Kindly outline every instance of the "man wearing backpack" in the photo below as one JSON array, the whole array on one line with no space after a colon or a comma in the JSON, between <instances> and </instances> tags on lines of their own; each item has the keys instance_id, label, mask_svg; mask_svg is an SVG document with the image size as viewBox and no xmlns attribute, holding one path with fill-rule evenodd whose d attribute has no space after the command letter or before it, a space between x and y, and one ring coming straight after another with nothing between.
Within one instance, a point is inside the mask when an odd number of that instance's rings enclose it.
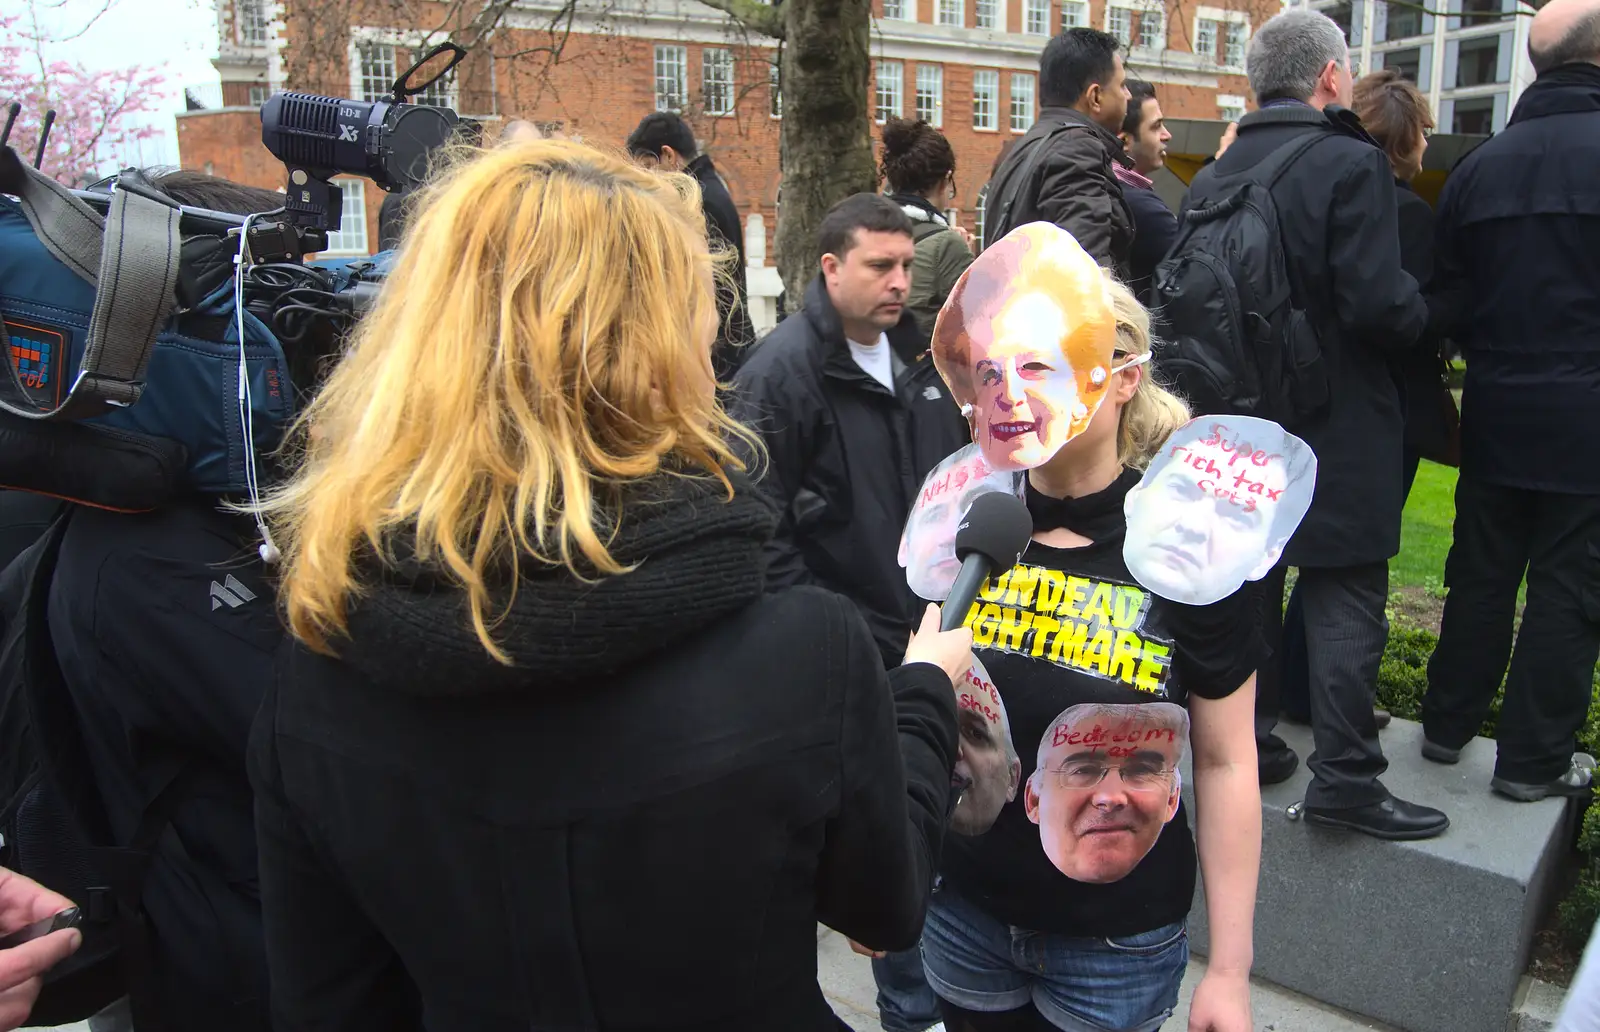
<instances>
[{"instance_id":1,"label":"man wearing backpack","mask_svg":"<svg viewBox=\"0 0 1600 1032\"><path fill-rule=\"evenodd\" d=\"M1352 88L1347 42L1337 25L1321 13L1290 9L1258 28L1247 55L1247 73L1261 109L1240 119L1235 143L1196 177L1185 200L1179 240L1157 276L1156 301L1173 301L1170 317L1175 350L1157 358L1202 411L1241 411L1276 419L1311 445L1320 459L1312 508L1285 551L1285 565L1298 567L1310 661L1314 741L1304 813L1308 821L1395 840L1436 837L1449 826L1445 813L1394 798L1378 779L1387 767L1378 739L1372 700L1386 635L1387 562L1400 548L1402 411L1387 359L1418 341L1429 314L1414 279L1401 269L1393 174L1385 157L1347 109ZM1263 773L1286 776L1298 761L1273 733L1276 702L1268 675L1257 733ZM1264 618L1269 638L1281 635L1282 572L1268 577ZM1245 255L1228 266L1195 253L1230 254L1200 230L1209 222L1224 233L1254 233L1248 238L1221 237ZM1206 290L1207 276L1226 266L1227 289ZM1229 309L1239 310L1232 335L1219 338L1212 326L1230 322ZM1217 216L1246 199L1251 217ZM1196 370L1197 356L1212 369Z\"/></svg>"},{"instance_id":2,"label":"man wearing backpack","mask_svg":"<svg viewBox=\"0 0 1600 1032\"><path fill-rule=\"evenodd\" d=\"M986 204L985 247L1018 226L1045 220L1066 229L1098 263L1125 275L1134 237L1134 218L1113 169L1116 164L1131 165L1119 138L1130 100L1117 38L1093 28L1079 27L1066 30L1048 43L1040 57L1040 90L1042 105L1037 122L1011 149L992 178Z\"/></svg>"}]
</instances>

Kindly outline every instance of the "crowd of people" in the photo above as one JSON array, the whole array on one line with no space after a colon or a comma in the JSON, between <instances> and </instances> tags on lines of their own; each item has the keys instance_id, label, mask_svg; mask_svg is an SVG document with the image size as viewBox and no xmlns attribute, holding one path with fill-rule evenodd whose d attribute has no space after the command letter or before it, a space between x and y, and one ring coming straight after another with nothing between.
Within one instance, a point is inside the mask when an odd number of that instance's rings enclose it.
<instances>
[{"instance_id":1,"label":"crowd of people","mask_svg":"<svg viewBox=\"0 0 1600 1032\"><path fill-rule=\"evenodd\" d=\"M147 513L71 512L48 597L49 630L110 829L131 839L160 800L170 825L154 844L144 894L152 984L167 1028L186 1030L840 1029L816 980L816 923L836 928L871 959L885 1032L1153 1032L1172 1021L1189 956L1186 921L1203 876L1211 955L1186 1017L1191 1032L1248 1032L1262 786L1291 778L1300 760L1274 730L1280 718L1311 724L1307 822L1391 840L1442 835L1449 816L1388 792L1375 691L1402 509L1423 457L1460 463L1447 598L1423 713L1426 759L1455 764L1506 678L1492 791L1514 801L1589 795L1591 761L1574 753L1600 651L1600 474L1581 446L1600 421L1600 0L1553 0L1533 19L1528 48L1537 75L1501 132L1454 167L1435 211L1412 190L1435 119L1419 89L1391 70L1353 79L1345 36L1324 14L1290 9L1255 30L1246 61L1255 101L1173 212L1153 188L1170 138L1155 87L1128 78L1116 38L1088 27L1065 30L1040 55L1040 119L995 163L982 241L946 219L957 154L926 122L891 119L882 130L883 191L842 199L818 228L815 277L777 329L752 342L738 210L687 123L669 112L647 115L618 155L514 125L499 144L447 167L395 208L397 251L386 287L317 385L258 511L199 496ZM1313 337L1326 400L1252 440L1261 498L1310 493L1215 537L1183 463L1241 443L1206 437L1160 349L1162 281L1191 212L1226 199L1244 183L1271 198L1293 307ZM928 480L966 447L1014 480L1034 533L1013 567L995 571L960 629L942 630L902 538ZM0 1028L21 1025L47 971L79 945L70 928L0 952ZM50 917L73 901L0 871L0 933ZM188 178L163 187L178 202L247 214L278 198ZM1444 378L1447 349L1467 360L1459 420ZM57 512L11 519L16 554ZM134 1028L122 1005L90 1020L95 1032ZM1157 556L1128 555L1128 536L1179 543ZM1083 640L1090 624L1117 644L1096 660Z\"/></svg>"}]
</instances>

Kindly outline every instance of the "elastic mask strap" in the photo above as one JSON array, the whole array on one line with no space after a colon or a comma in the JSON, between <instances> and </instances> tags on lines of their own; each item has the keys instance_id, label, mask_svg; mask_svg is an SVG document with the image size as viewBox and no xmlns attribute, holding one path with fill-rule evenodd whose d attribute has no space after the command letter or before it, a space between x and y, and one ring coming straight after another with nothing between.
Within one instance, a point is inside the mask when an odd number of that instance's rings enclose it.
<instances>
[{"instance_id":1,"label":"elastic mask strap","mask_svg":"<svg viewBox=\"0 0 1600 1032\"><path fill-rule=\"evenodd\" d=\"M1122 364L1114 367L1110 371L1113 375L1141 365L1151 360L1153 353L1147 352L1144 354L1131 358Z\"/></svg>"}]
</instances>

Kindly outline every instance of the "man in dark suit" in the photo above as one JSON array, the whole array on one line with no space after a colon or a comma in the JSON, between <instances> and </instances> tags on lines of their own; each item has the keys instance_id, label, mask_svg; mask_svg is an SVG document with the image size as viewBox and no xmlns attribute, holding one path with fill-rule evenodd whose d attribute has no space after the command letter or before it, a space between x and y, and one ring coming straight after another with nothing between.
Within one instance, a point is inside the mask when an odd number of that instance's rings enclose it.
<instances>
[{"instance_id":1,"label":"man in dark suit","mask_svg":"<svg viewBox=\"0 0 1600 1032\"><path fill-rule=\"evenodd\" d=\"M1529 53L1538 78L1522 95L1504 132L1472 151L1452 174L1440 199L1435 274L1445 309L1461 316L1453 333L1467 359L1454 539L1444 574L1449 590L1423 708L1425 757L1451 764L1481 726L1510 657L1492 789L1516 801L1590 794L1591 774L1574 756L1575 734L1587 717L1600 638L1600 469L1590 449L1600 437L1600 155L1600 0L1551 0L1530 25ZM1526 570L1526 607L1512 653L1513 607Z\"/></svg>"},{"instance_id":2,"label":"man in dark suit","mask_svg":"<svg viewBox=\"0 0 1600 1032\"><path fill-rule=\"evenodd\" d=\"M1372 706L1386 634L1387 560L1398 552L1401 514L1402 413L1388 358L1414 347L1428 319L1416 281L1401 268L1393 175L1387 160L1347 110L1352 88L1347 45L1339 27L1320 13L1290 9L1270 19L1254 34L1246 69L1261 109L1240 119L1235 142L1195 178L1185 206L1210 203L1228 177L1244 175L1282 149L1318 137L1271 185L1295 308L1303 310L1315 330L1328 380L1330 400L1321 412L1290 429L1309 443L1319 456L1318 482L1310 510L1285 552L1285 564L1298 567L1311 676L1311 704L1316 750L1307 762L1314 775L1305 797L1306 820L1390 839L1417 839L1441 834L1449 825L1444 813L1394 798L1378 779L1386 768ZM1281 632L1282 568L1267 578L1265 629L1275 648ZM1294 755L1272 731L1274 704L1257 721L1264 767L1273 752L1285 755L1292 770Z\"/></svg>"},{"instance_id":3,"label":"man in dark suit","mask_svg":"<svg viewBox=\"0 0 1600 1032\"><path fill-rule=\"evenodd\" d=\"M708 155L700 153L691 127L674 112L654 112L645 117L627 139L627 150L635 159L653 162L668 170L685 172L698 182L709 235L713 247L729 250L737 257L733 268L719 269L717 287L719 327L712 360L720 382L731 380L743 359L743 348L754 341L753 330L748 318L745 253L741 219L728 191Z\"/></svg>"}]
</instances>

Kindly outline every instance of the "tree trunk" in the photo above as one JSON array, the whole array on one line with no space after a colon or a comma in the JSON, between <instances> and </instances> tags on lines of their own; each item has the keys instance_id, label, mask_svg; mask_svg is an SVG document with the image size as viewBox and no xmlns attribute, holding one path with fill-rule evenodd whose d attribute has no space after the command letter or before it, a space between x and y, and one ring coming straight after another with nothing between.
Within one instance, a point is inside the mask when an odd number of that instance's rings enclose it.
<instances>
[{"instance_id":1,"label":"tree trunk","mask_svg":"<svg viewBox=\"0 0 1600 1032\"><path fill-rule=\"evenodd\" d=\"M870 0L783 0L785 35L780 71L783 102L780 159L782 173L775 244L778 268L786 291L788 311L798 311L806 286L818 270L817 232L824 215L835 204L853 193L874 191L876 178L868 116L870 13Z\"/></svg>"}]
</instances>

